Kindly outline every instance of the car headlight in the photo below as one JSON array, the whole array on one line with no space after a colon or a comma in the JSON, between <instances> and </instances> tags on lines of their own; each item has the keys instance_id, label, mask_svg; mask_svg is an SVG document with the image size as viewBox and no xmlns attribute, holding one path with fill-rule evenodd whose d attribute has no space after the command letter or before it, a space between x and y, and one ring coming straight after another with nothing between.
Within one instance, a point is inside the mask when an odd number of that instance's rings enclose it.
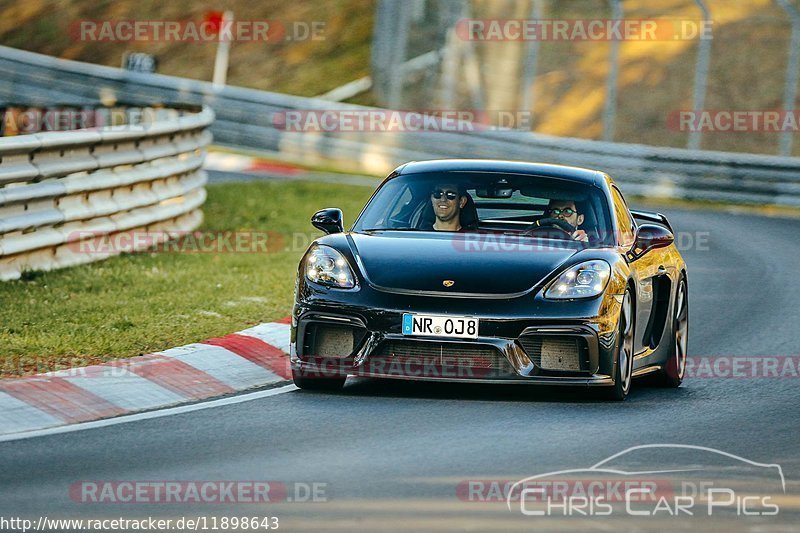
<instances>
[{"instance_id":1,"label":"car headlight","mask_svg":"<svg viewBox=\"0 0 800 533\"><path fill-rule=\"evenodd\" d=\"M331 247L315 245L308 253L305 259L304 270L306 279L315 283L337 288L342 288L346 289L355 287L355 277L351 268L346 260L341 253Z\"/></svg>"},{"instance_id":2,"label":"car headlight","mask_svg":"<svg viewBox=\"0 0 800 533\"><path fill-rule=\"evenodd\" d=\"M609 281L611 270L609 264L602 260L591 260L571 267L562 273L546 290L544 296L551 299L569 299L593 297L603 293Z\"/></svg>"}]
</instances>

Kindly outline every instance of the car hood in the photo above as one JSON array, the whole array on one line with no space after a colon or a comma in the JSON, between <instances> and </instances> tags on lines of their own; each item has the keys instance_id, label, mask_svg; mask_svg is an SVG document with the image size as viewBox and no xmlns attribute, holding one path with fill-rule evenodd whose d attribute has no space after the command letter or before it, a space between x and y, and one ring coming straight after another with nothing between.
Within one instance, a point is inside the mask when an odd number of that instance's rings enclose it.
<instances>
[{"instance_id":1,"label":"car hood","mask_svg":"<svg viewBox=\"0 0 800 533\"><path fill-rule=\"evenodd\" d=\"M364 274L372 285L379 289L398 292L421 291L449 294L509 295L525 292L540 284L545 277L578 251L574 248L548 241L489 234L380 231L375 233L351 233L348 239Z\"/></svg>"}]
</instances>

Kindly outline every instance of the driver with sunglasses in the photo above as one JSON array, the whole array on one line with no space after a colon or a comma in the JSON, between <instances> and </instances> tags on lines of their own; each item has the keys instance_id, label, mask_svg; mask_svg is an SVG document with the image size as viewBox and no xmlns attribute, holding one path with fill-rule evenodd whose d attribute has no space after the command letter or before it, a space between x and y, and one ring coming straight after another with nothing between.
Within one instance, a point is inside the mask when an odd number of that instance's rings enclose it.
<instances>
[{"instance_id":1,"label":"driver with sunglasses","mask_svg":"<svg viewBox=\"0 0 800 533\"><path fill-rule=\"evenodd\" d=\"M467 195L456 184L439 184L434 187L431 193L431 201L435 216L435 220L433 224L433 229L437 231L462 231L462 227L460 219L461 209L467 204Z\"/></svg>"},{"instance_id":2,"label":"driver with sunglasses","mask_svg":"<svg viewBox=\"0 0 800 533\"><path fill-rule=\"evenodd\" d=\"M575 229L571 235L574 240L582 242L589 242L589 237L586 231L577 228L584 222L584 215L578 213L575 201L565 200L551 199L546 212L548 217L566 222Z\"/></svg>"}]
</instances>

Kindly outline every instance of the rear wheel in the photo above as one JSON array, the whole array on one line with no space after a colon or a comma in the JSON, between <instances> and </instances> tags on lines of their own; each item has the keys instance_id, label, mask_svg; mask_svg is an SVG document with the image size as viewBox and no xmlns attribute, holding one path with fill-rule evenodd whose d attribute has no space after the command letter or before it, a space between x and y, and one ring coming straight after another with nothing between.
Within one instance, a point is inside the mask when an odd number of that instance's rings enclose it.
<instances>
[{"instance_id":1,"label":"rear wheel","mask_svg":"<svg viewBox=\"0 0 800 533\"><path fill-rule=\"evenodd\" d=\"M631 289L627 288L623 297L622 306L617 337L616 358L614 369L614 385L604 390L606 399L617 401L625 400L630 390L632 379L634 328L633 298Z\"/></svg>"},{"instance_id":2,"label":"rear wheel","mask_svg":"<svg viewBox=\"0 0 800 533\"><path fill-rule=\"evenodd\" d=\"M295 386L301 389L308 390L331 391L341 390L346 382L346 377L323 378L314 376L304 376L302 372L294 369L292 369L292 376Z\"/></svg>"},{"instance_id":3,"label":"rear wheel","mask_svg":"<svg viewBox=\"0 0 800 533\"><path fill-rule=\"evenodd\" d=\"M685 375L688 341L688 294L686 280L682 277L679 283L675 301L672 326L673 337L671 344L670 355L665 366L659 373L658 380L662 386L676 388L680 386Z\"/></svg>"}]
</instances>

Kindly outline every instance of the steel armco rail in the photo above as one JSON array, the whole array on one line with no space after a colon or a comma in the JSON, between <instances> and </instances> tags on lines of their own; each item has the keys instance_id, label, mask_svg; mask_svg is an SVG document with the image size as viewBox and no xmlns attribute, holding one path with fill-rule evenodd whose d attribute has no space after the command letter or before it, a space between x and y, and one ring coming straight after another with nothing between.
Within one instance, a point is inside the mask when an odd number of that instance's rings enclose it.
<instances>
[{"instance_id":1,"label":"steel armco rail","mask_svg":"<svg viewBox=\"0 0 800 533\"><path fill-rule=\"evenodd\" d=\"M278 154L282 158L310 164L323 164L344 170L382 173L405 161L447 157L478 157L551 162L602 169L620 181L629 193L647 196L729 202L800 206L800 158L658 147L548 136L529 132L507 131L410 132L395 134L360 131L288 132L279 127L284 113L294 110L365 110L369 108L229 86L220 88L209 83L166 76L128 72L119 69L63 60L0 46L0 101L16 101L23 94L30 103L67 102L77 105L94 105L99 101L146 101L168 106L175 103L210 106L217 115L211 129L217 144L242 147Z\"/></svg>"},{"instance_id":2,"label":"steel armco rail","mask_svg":"<svg viewBox=\"0 0 800 533\"><path fill-rule=\"evenodd\" d=\"M16 279L28 270L48 270L102 259L120 252L146 248L170 235L194 229L202 219L201 206L205 199L204 147L212 140L207 127L213 122L214 114L209 108L194 113L163 109L139 109L136 114L152 117L152 121L76 131L55 131L0 138L0 280ZM138 237L156 235L155 242Z\"/></svg>"}]
</instances>

